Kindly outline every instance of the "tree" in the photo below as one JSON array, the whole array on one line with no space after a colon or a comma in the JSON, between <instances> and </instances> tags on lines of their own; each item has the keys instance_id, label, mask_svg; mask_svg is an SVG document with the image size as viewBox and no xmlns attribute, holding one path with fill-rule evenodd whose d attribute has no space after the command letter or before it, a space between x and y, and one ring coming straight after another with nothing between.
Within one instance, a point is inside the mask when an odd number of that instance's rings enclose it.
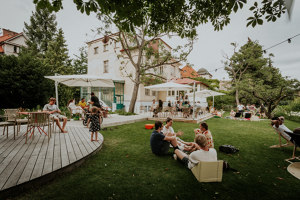
<instances>
[{"instance_id":1,"label":"tree","mask_svg":"<svg viewBox=\"0 0 300 200\"><path fill-rule=\"evenodd\" d=\"M266 109L265 110L267 118L272 118L272 113L275 108L279 105L280 101L288 98L292 99L295 95L295 91L297 91L300 85L298 80L294 79L288 79L287 77L283 77L280 72L278 68L276 68L271 65L264 65L261 69L247 75L244 79L241 86L247 92L252 95L263 103Z\"/></svg>"},{"instance_id":2,"label":"tree","mask_svg":"<svg viewBox=\"0 0 300 200\"><path fill-rule=\"evenodd\" d=\"M56 16L50 12L48 8L42 9L38 8L38 6L36 6L36 11L32 12L32 16L30 18L30 24L24 23L25 27L24 32L26 35L28 39L26 42L29 49L31 49L35 54L38 53L45 53L48 49L49 44L54 38L57 31L57 27Z\"/></svg>"},{"instance_id":3,"label":"tree","mask_svg":"<svg viewBox=\"0 0 300 200\"><path fill-rule=\"evenodd\" d=\"M233 54L230 58L227 56L224 58L228 59L224 62L225 66L225 69L228 73L230 78L232 79L232 83L235 91L235 97L237 106L240 102L240 91L241 81L243 81L246 74L249 73L254 72L261 69L261 67L267 64L267 59L263 57L263 54L262 47L256 42L251 41L251 39L248 39L248 42L244 45L237 51L237 45L236 43L232 43L230 44L234 47Z\"/></svg>"},{"instance_id":4,"label":"tree","mask_svg":"<svg viewBox=\"0 0 300 200\"><path fill-rule=\"evenodd\" d=\"M4 55L0 56L0 83L2 88L6 88L0 90L1 100L0 104L2 108L16 108L20 107L27 108L34 108L38 105L41 105L47 102L50 95L53 91L55 87L49 87L50 81L44 78L48 71L47 67L42 64L41 60L33 56L29 52L22 51L18 57L14 56L10 56Z\"/></svg>"},{"instance_id":5,"label":"tree","mask_svg":"<svg viewBox=\"0 0 300 200\"><path fill-rule=\"evenodd\" d=\"M73 55L77 58L73 59L73 70L75 74L87 74L87 68L88 64L87 53L86 46L79 48L79 55Z\"/></svg>"},{"instance_id":6,"label":"tree","mask_svg":"<svg viewBox=\"0 0 300 200\"><path fill-rule=\"evenodd\" d=\"M245 0L207 1L191 0L174 0L170 1L160 0L155 1L149 0L135 0L129 1L109 0L111 1L93 0L86 1L82 0L74 0L78 10L82 13L90 14L90 12L95 12L99 13L103 16L113 14L115 19L121 22L120 27L128 32L132 31L135 28L132 26L140 26L146 23L144 15L149 15L150 27L153 31L162 29L158 26L164 25L163 32L169 32L170 29L176 30L176 32L183 37L193 37L196 33L195 29L198 25L211 22L215 29L216 30L221 30L222 28L230 23L230 16L232 13L244 8L244 5L248 2ZM263 19L274 22L286 12L285 1L281 0L263 0L261 1L251 1L252 6L248 6L253 15L247 19L248 21L247 26L263 25ZM49 9L56 12L63 8L62 4L63 0L34 0L34 2L38 8ZM173 28L175 24L177 28Z\"/></svg>"}]
</instances>

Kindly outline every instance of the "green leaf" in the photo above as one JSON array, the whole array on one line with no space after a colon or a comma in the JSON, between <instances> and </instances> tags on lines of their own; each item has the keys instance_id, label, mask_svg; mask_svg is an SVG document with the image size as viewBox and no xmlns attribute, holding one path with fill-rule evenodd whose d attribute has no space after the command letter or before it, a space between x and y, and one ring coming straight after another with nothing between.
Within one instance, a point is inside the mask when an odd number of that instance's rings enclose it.
<instances>
[{"instance_id":1,"label":"green leaf","mask_svg":"<svg viewBox=\"0 0 300 200\"><path fill-rule=\"evenodd\" d=\"M257 23L260 25L264 24L263 23L263 20L261 19L257 19Z\"/></svg>"}]
</instances>

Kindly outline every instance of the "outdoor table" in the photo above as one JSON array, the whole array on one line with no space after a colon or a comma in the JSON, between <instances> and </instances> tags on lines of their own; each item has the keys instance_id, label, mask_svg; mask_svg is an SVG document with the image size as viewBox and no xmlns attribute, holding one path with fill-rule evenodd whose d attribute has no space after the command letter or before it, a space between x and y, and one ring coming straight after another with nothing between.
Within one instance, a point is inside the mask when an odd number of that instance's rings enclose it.
<instances>
[{"instance_id":1,"label":"outdoor table","mask_svg":"<svg viewBox=\"0 0 300 200\"><path fill-rule=\"evenodd\" d=\"M20 114L29 115L27 131L24 135L26 135L26 142L24 143L27 143L27 136L28 132L32 131L29 138L34 134L35 128L37 128L38 129L40 134L42 135L42 131L49 139L49 137L51 133L51 129L49 117L49 114L45 112L19 112ZM48 126L48 134L46 133L42 127L46 126L44 125Z\"/></svg>"}]
</instances>

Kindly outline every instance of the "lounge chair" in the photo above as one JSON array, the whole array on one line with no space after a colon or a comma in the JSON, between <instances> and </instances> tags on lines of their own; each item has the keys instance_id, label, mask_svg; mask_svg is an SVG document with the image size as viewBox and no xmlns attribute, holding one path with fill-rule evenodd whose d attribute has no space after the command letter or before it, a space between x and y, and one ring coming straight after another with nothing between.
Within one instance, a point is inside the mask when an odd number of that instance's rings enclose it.
<instances>
[{"instance_id":1,"label":"lounge chair","mask_svg":"<svg viewBox=\"0 0 300 200\"><path fill-rule=\"evenodd\" d=\"M194 175L199 182L220 182L222 181L223 169L223 161L221 160L217 161L211 161L209 162L201 161L194 167L191 170Z\"/></svg>"},{"instance_id":2,"label":"lounge chair","mask_svg":"<svg viewBox=\"0 0 300 200\"><path fill-rule=\"evenodd\" d=\"M272 148L279 148L283 147L292 146L294 145L290 140L283 135L281 134L279 130L275 128L271 125L271 126L279 136L279 144L277 145L273 145L269 147ZM288 143L282 144L281 139L281 138L285 139L287 142Z\"/></svg>"},{"instance_id":3,"label":"lounge chair","mask_svg":"<svg viewBox=\"0 0 300 200\"><path fill-rule=\"evenodd\" d=\"M291 141L292 141L294 146L293 151L292 158L286 159L287 160L295 159L295 158L299 159L300 158L295 156L296 148L300 146L300 134L296 133L295 134L295 129L294 132L288 132L284 131L291 137Z\"/></svg>"}]
</instances>

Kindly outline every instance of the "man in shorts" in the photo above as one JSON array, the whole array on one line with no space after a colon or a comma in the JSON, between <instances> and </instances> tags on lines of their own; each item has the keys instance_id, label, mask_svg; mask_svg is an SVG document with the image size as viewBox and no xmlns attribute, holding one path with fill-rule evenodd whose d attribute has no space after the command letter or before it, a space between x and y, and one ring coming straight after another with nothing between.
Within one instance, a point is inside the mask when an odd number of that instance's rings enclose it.
<instances>
[{"instance_id":1,"label":"man in shorts","mask_svg":"<svg viewBox=\"0 0 300 200\"><path fill-rule=\"evenodd\" d=\"M168 154L170 144L173 146L174 150L179 149L178 146L176 136L166 136L161 132L163 127L162 122L158 121L156 121L155 124L155 129L152 134L150 140L150 144L152 151L155 155L164 155Z\"/></svg>"},{"instance_id":2,"label":"man in shorts","mask_svg":"<svg viewBox=\"0 0 300 200\"><path fill-rule=\"evenodd\" d=\"M45 105L43 109L43 112L46 112L50 114L50 117L53 117L57 125L61 131L63 133L67 133L67 130L66 132L65 128L67 121L67 117L63 115L59 114L62 112L60 110L55 103L56 101L56 99L52 97L51 97L48 104ZM63 127L61 127L61 125L59 121L59 119L62 119L63 121Z\"/></svg>"},{"instance_id":3,"label":"man in shorts","mask_svg":"<svg viewBox=\"0 0 300 200\"><path fill-rule=\"evenodd\" d=\"M213 148L208 148L207 143L206 137L204 135L200 134L196 135L195 141L200 148L200 149L193 152L189 155L186 154L178 149L175 150L174 159L178 160L184 164L187 168L191 169L195 166L201 161L217 161L217 153L215 149Z\"/></svg>"}]
</instances>

